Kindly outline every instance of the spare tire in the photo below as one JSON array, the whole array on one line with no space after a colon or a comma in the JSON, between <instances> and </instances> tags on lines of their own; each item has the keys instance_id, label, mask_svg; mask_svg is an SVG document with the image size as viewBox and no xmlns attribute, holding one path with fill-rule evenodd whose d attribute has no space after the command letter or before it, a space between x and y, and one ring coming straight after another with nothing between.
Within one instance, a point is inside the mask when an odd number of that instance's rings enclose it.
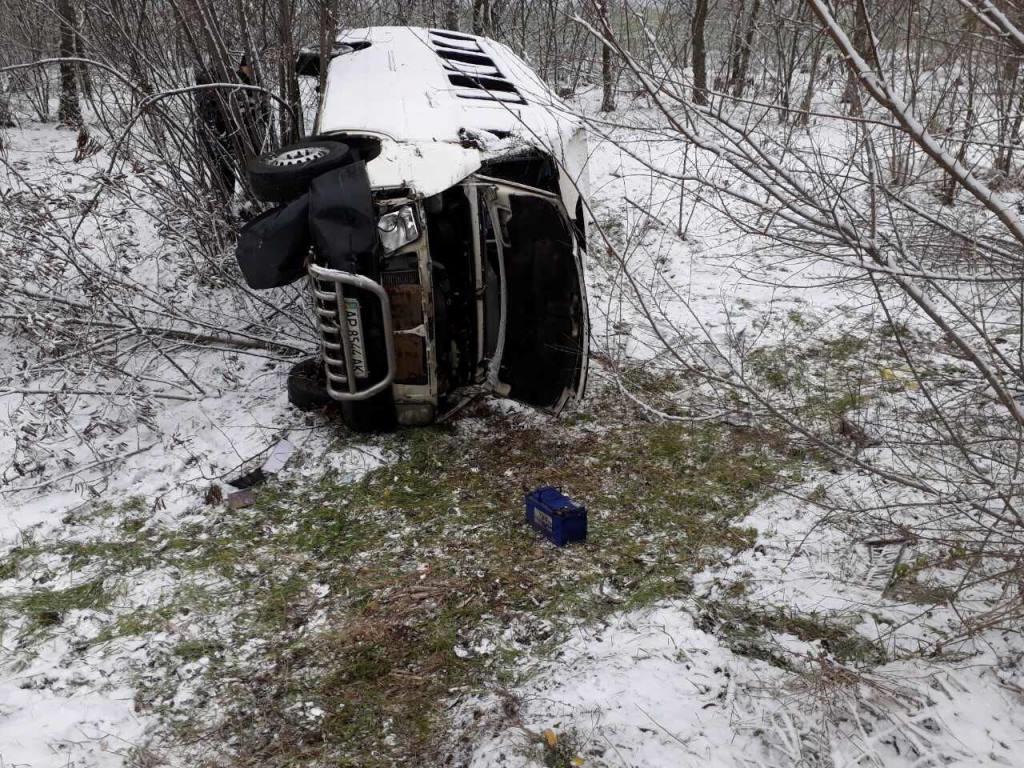
<instances>
[{"instance_id":1,"label":"spare tire","mask_svg":"<svg viewBox=\"0 0 1024 768\"><path fill-rule=\"evenodd\" d=\"M251 160L246 168L252 194L258 199L265 202L289 202L306 193L313 179L326 172L356 161L358 157L345 143L323 140L313 140L290 144Z\"/></svg>"}]
</instances>

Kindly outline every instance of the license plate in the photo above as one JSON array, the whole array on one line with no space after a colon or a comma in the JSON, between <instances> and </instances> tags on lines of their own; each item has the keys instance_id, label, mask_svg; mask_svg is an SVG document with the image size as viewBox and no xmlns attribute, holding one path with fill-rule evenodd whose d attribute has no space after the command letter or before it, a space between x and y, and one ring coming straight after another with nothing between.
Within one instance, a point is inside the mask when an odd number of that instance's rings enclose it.
<instances>
[{"instance_id":1,"label":"license plate","mask_svg":"<svg viewBox=\"0 0 1024 768\"><path fill-rule=\"evenodd\" d=\"M366 378L368 374L365 352L359 302L353 298L345 298L345 326L351 346L352 367L357 378Z\"/></svg>"}]
</instances>

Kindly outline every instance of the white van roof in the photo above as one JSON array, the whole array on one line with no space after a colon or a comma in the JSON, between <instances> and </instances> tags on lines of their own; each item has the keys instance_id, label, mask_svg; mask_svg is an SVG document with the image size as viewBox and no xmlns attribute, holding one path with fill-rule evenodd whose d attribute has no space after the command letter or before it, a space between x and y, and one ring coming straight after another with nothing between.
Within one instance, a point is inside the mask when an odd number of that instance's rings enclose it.
<instances>
[{"instance_id":1,"label":"white van roof","mask_svg":"<svg viewBox=\"0 0 1024 768\"><path fill-rule=\"evenodd\" d=\"M344 31L337 40L346 50L331 61L317 122L319 135L338 133L376 136L382 139L382 155L367 165L373 187L406 186L426 196L446 189L477 170L487 153L498 155L528 146L537 147L559 158L582 128L579 122L531 68L507 47L489 39L463 33L413 27L374 27Z\"/></svg>"}]
</instances>

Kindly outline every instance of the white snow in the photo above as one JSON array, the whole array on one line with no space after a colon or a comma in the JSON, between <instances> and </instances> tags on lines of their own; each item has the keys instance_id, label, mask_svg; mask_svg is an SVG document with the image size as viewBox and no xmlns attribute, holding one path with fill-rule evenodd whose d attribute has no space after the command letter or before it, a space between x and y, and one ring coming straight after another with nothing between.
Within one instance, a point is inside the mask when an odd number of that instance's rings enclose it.
<instances>
[{"instance_id":1,"label":"white snow","mask_svg":"<svg viewBox=\"0 0 1024 768\"><path fill-rule=\"evenodd\" d=\"M983 643L962 643L963 661L912 660L889 663L861 673L837 664L819 643L808 643L783 633L772 640L802 663L800 671L789 671L731 652L716 635L695 626L694 617L701 615L700 599L727 585L729 576L747 575L755 591L746 598L754 606L799 610L806 615L859 616L866 638L881 630L869 616L907 618L900 604L879 605L878 594L852 580L843 565L855 544L818 525L816 516L775 498L756 509L744 523L759 528L758 546L739 555L735 563L697 578L697 600L675 601L617 615L605 625L580 627L555 653L529 659L517 669L521 683L503 694L520 702L514 718L506 717L502 699L473 697L460 703L458 724L480 729L469 759L471 767L539 768L545 764L541 734L551 728L588 766L787 766L799 764L844 766L1017 765L1015 757L1024 746L1024 714L1019 687L1003 681L1019 667L1014 635L991 634ZM927 631L906 626L907 636Z\"/></svg>"},{"instance_id":2,"label":"white snow","mask_svg":"<svg viewBox=\"0 0 1024 768\"><path fill-rule=\"evenodd\" d=\"M800 666L790 671L733 651L701 609L742 582L747 605L829 618L892 651L911 651L949 637L957 619L948 609L883 598L867 551L854 534L823 523L818 511L783 494L760 505L743 523L757 530L757 546L695 577L693 596L615 615L606 624L579 626L555 652L524 655L510 690L455 699L453 724L473 736L465 759L475 768L544 766L543 732L549 729L588 766L839 766L1018 765L1024 745L1020 628L988 631L973 640L952 640L942 650L952 657L919 658L857 671L841 666L822 644L782 632L769 633L771 642ZM865 321L863 298L847 292L834 261L806 262L757 251L757 240L737 230L712 199L677 199L676 191L654 181L645 163L671 171L682 168L678 143L649 144L649 135L619 129L614 137L631 151L594 136L591 172L595 213L622 262L591 249L589 281L595 348L614 363L666 363L665 339L701 358L711 371L721 364L709 342L742 350L791 341L783 321L791 312L805 315L827 331ZM207 387L207 396L165 401L152 418L120 420L99 397L77 396L71 421L82 430L95 420L118 425L88 445L68 437L41 458L43 474L13 477L0 490L0 555L35 540L61 540L78 535L61 520L85 503L143 497L147 516L175 527L203 510L205 491L266 461L285 478L312 478L328 471L352 482L395 457L358 443L330 449L329 424L306 421L285 402L285 364L213 350L187 353L188 371ZM101 620L90 611L73 611L54 635L28 647L19 646L17 620L0 632L0 766L118 766L158 723L154 715L137 712L128 668L155 657L175 640L217 630L181 622L171 631L93 645ZM75 135L35 127L12 134L12 161L39 180L69 165ZM124 591L104 617L128 615L177 587L176 574L155 569L117 575ZM38 396L14 393L0 396L0 468L9 465ZM874 500L881 491L864 477L847 472L807 480L849 497ZM460 657L490 656L516 644L510 633L473 636L454 649ZM182 665L174 708L189 709L206 657ZM123 228L124 250L157 248L157 236L140 221ZM169 266L154 259L134 266L139 280L174 285ZM3 375L11 379L23 340L4 337ZM494 411L539 420L546 418L511 401L497 401ZM0 579L0 598L34 586L22 579ZM624 286L627 278L643 285L651 300L644 306ZM191 283L184 300L217 302ZM40 377L39 389L82 385ZM879 407L903 406L913 395L904 392ZM311 703L303 712L314 721L325 713ZM695 161L716 170L716 160L705 154ZM489 427L466 420L463 434ZM513 717L506 714L507 697L519 701ZM74 586L66 574L47 586ZM61 190L82 184L69 174ZM626 200L649 202L643 212ZM450 162L439 154L423 162ZM240 658L258 649L238 648ZM681 216L685 234L673 229ZM737 181L723 169L722 182ZM312 616L310 629L326 619Z\"/></svg>"},{"instance_id":3,"label":"white snow","mask_svg":"<svg viewBox=\"0 0 1024 768\"><path fill-rule=\"evenodd\" d=\"M690 765L735 766L761 752L760 742L748 733L760 720L738 709L736 691L780 682L781 675L766 664L748 661L723 649L713 636L696 628L684 605L670 603L617 617L606 626L581 629L524 689L515 692L524 700L520 724L489 725L496 732L474 749L470 765L474 768L493 766L543 767L542 749L535 736L549 728L564 739L569 732L585 765L686 766Z\"/></svg>"},{"instance_id":4,"label":"white snow","mask_svg":"<svg viewBox=\"0 0 1024 768\"><path fill-rule=\"evenodd\" d=\"M14 648L2 647L0 661L0 764L6 767L82 766L97 767L122 765L127 754L142 743L148 721L135 713L134 692L121 675L119 660L97 653L82 656L72 653L67 637L83 637L95 631L92 617L81 611L65 619L66 635L48 640L36 649L28 661L21 654L13 664ZM68 657L76 657L70 665Z\"/></svg>"}]
</instances>

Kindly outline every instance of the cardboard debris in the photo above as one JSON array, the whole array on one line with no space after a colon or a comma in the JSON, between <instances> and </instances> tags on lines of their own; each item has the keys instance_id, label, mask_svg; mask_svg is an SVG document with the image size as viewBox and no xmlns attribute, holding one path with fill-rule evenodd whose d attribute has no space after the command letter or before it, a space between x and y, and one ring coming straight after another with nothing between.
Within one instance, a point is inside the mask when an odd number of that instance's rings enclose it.
<instances>
[{"instance_id":1,"label":"cardboard debris","mask_svg":"<svg viewBox=\"0 0 1024 768\"><path fill-rule=\"evenodd\" d=\"M286 439L282 439L274 445L268 457L261 468L262 472L269 475L275 474L282 469L296 448L291 442Z\"/></svg>"}]
</instances>

